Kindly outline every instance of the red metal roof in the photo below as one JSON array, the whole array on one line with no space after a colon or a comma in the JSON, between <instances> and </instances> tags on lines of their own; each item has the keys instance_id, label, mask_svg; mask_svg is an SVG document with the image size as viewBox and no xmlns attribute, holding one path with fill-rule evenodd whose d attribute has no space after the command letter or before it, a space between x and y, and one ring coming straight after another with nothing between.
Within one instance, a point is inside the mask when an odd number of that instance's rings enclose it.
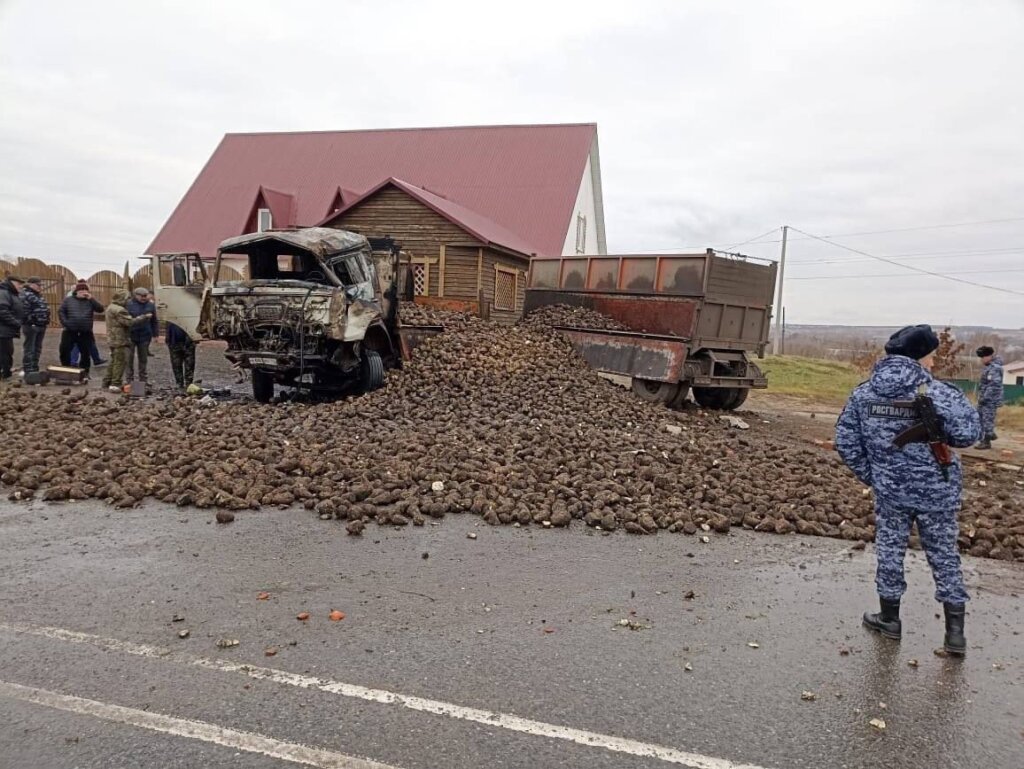
<instances>
[{"instance_id":1,"label":"red metal roof","mask_svg":"<svg viewBox=\"0 0 1024 769\"><path fill-rule=\"evenodd\" d=\"M326 219L342 187L345 207L350 207L349 189L364 194L392 179L431 207L482 238L526 253L561 254L586 162L596 135L595 124L569 124L282 133L227 134L145 253L197 251L205 256L212 255L222 240L241 234L261 187L281 204L290 196L290 223L310 227Z\"/></svg>"}]
</instances>

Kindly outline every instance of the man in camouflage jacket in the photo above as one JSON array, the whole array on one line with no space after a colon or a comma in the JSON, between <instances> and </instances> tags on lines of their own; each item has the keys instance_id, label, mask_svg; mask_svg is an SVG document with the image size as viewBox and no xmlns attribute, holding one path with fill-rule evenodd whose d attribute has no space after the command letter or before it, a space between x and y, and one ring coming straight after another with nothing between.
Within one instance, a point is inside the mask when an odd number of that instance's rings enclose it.
<instances>
[{"instance_id":1,"label":"man in camouflage jacket","mask_svg":"<svg viewBox=\"0 0 1024 769\"><path fill-rule=\"evenodd\" d=\"M992 440L996 440L995 425L997 411L1003 402L1003 359L997 355L991 346L983 346L976 349L976 354L984 365L982 370L978 387L978 411L981 423L981 440L976 448L981 449L990 449Z\"/></svg>"},{"instance_id":2,"label":"man in camouflage jacket","mask_svg":"<svg viewBox=\"0 0 1024 769\"><path fill-rule=\"evenodd\" d=\"M905 589L904 558L912 524L916 521L921 541L936 584L935 598L944 605L946 620L945 649L960 656L965 652L964 626L966 595L957 545L957 513L961 505L962 473L959 458L953 455L952 464L943 470L927 442L912 442L899 449L893 439L919 420L915 409L907 406L919 392L931 397L948 446L964 448L973 444L980 432L978 415L960 389L932 378L930 371L939 340L929 326L905 327L891 337L885 348L887 356L877 363L869 380L855 388L837 423L836 448L847 465L862 482L871 486L875 497L876 521L876 585L882 611L864 614L864 625L891 639L901 638L900 602Z\"/></svg>"},{"instance_id":3,"label":"man in camouflage jacket","mask_svg":"<svg viewBox=\"0 0 1024 769\"><path fill-rule=\"evenodd\" d=\"M131 342L130 335L131 328L151 322L152 315L145 314L132 318L126 306L129 300L128 291L119 291L113 297L105 313L108 343L111 349L110 363L104 374L103 386L113 392L121 392Z\"/></svg>"}]
</instances>

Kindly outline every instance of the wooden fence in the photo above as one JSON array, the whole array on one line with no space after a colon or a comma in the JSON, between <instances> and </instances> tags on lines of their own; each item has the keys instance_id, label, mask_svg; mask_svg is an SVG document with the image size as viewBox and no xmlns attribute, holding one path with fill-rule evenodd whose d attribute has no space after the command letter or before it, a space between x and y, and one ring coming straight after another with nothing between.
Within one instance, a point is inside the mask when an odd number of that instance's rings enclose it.
<instances>
[{"instance_id":1,"label":"wooden fence","mask_svg":"<svg viewBox=\"0 0 1024 769\"><path fill-rule=\"evenodd\" d=\"M51 265L33 258L19 258L12 262L0 260L0 274L5 278L13 273L21 278L38 277L43 280L43 294L51 309L51 327L60 327L57 311L62 301L74 287L80 278L69 269L61 265ZM129 277L126 283L124 276L110 270L102 270L82 279L88 284L93 297L106 308L116 292L142 286L153 290L152 267L146 264Z\"/></svg>"}]
</instances>

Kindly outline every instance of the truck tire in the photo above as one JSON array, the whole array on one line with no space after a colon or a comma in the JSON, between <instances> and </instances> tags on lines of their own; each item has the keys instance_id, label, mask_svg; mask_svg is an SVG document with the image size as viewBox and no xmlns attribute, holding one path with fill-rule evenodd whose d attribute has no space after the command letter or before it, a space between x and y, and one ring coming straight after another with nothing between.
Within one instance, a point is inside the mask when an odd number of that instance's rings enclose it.
<instances>
[{"instance_id":1,"label":"truck tire","mask_svg":"<svg viewBox=\"0 0 1024 769\"><path fill-rule=\"evenodd\" d=\"M670 404L677 396L681 387L678 383L662 382L634 377L631 384L633 392L642 400L649 403Z\"/></svg>"},{"instance_id":2,"label":"truck tire","mask_svg":"<svg viewBox=\"0 0 1024 769\"><path fill-rule=\"evenodd\" d=\"M727 408L726 404L733 394L733 388L716 388L694 387L693 392L694 398L701 407L711 410L722 410Z\"/></svg>"},{"instance_id":3,"label":"truck tire","mask_svg":"<svg viewBox=\"0 0 1024 769\"><path fill-rule=\"evenodd\" d=\"M361 388L363 392L369 392L380 388L384 385L385 371L383 361L379 353L373 350L365 350L363 359L361 365Z\"/></svg>"},{"instance_id":4,"label":"truck tire","mask_svg":"<svg viewBox=\"0 0 1024 769\"><path fill-rule=\"evenodd\" d=\"M251 371L252 388L254 399L259 403L268 403L274 398L274 382L273 378L269 373L255 369Z\"/></svg>"},{"instance_id":5,"label":"truck tire","mask_svg":"<svg viewBox=\"0 0 1024 769\"><path fill-rule=\"evenodd\" d=\"M685 406L690 389L689 385L685 384L680 384L678 393L668 405L672 409L682 410Z\"/></svg>"},{"instance_id":6,"label":"truck tire","mask_svg":"<svg viewBox=\"0 0 1024 769\"><path fill-rule=\"evenodd\" d=\"M745 402L749 394L749 388L731 388L732 393L731 397L727 400L723 408L726 410L736 410Z\"/></svg>"}]
</instances>

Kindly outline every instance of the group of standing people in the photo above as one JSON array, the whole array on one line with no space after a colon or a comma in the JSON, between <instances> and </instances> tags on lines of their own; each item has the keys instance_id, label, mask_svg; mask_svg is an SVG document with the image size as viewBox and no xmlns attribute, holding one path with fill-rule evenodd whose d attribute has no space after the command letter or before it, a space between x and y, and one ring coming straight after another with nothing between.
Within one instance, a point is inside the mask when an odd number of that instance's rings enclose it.
<instances>
[{"instance_id":1,"label":"group of standing people","mask_svg":"<svg viewBox=\"0 0 1024 769\"><path fill-rule=\"evenodd\" d=\"M159 336L159 323L151 292L142 286L130 293L122 291L115 294L110 305L106 308L93 297L87 283L80 280L59 306L58 315L62 329L59 350L61 366L81 366L87 379L94 363L100 364L93 325L99 315L105 318L111 355L102 385L112 391L120 392L124 383L139 380L150 391L148 369L152 341ZM51 311L43 292L43 280L33 276L25 280L17 276L9 276L0 285L0 381L13 376L14 340L21 337L23 341L23 371L25 375L38 372L44 338L51 319ZM193 382L195 363L195 344L189 335L178 326L168 323L166 335L176 387L183 389Z\"/></svg>"}]
</instances>

